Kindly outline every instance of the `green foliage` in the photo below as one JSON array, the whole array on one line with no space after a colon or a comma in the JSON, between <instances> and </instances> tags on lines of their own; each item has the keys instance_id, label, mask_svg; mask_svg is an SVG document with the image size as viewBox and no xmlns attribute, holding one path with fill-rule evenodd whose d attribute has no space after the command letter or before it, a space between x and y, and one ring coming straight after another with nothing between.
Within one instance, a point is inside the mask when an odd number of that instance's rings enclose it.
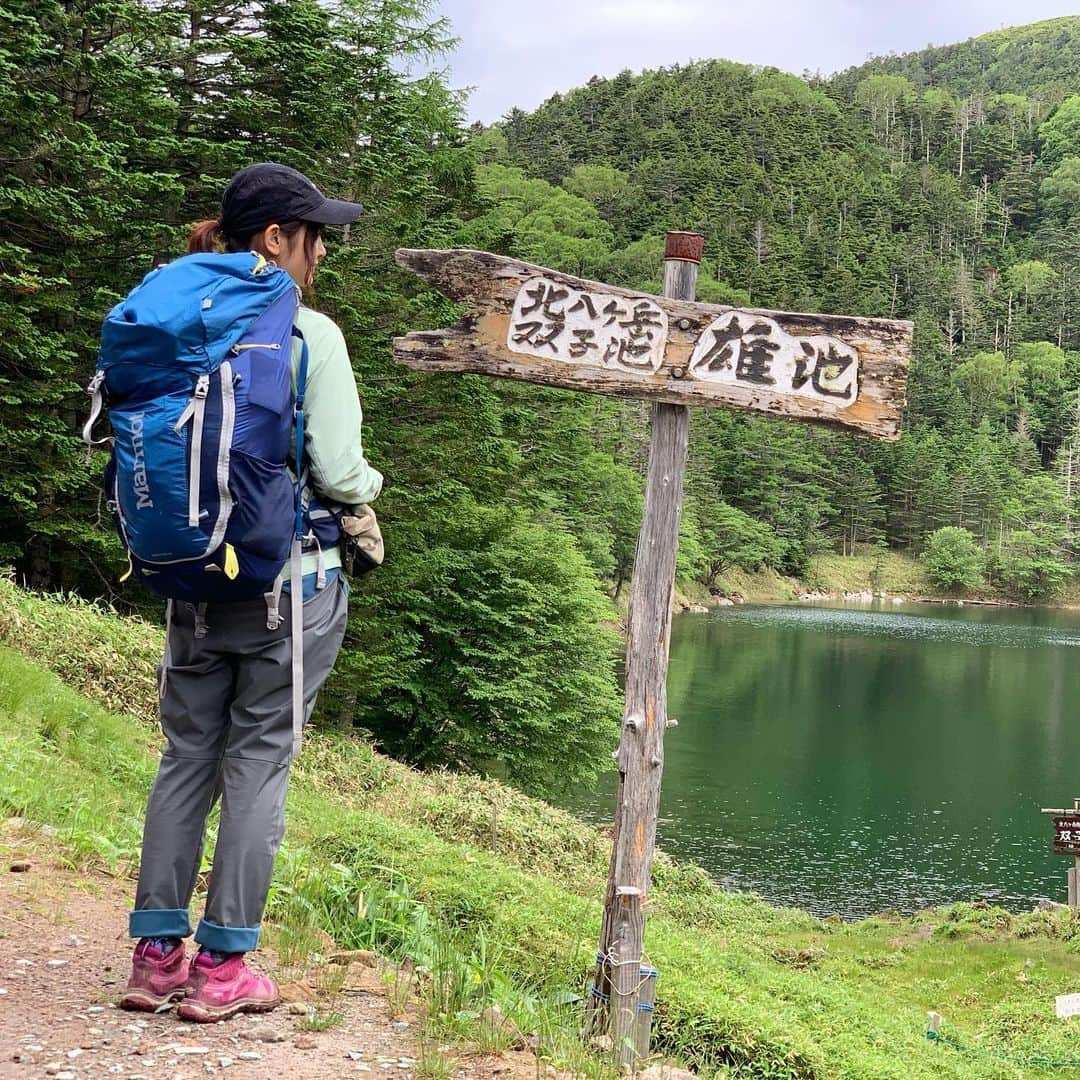
<instances>
[{"instance_id":1,"label":"green foliage","mask_svg":"<svg viewBox=\"0 0 1080 1080\"><path fill-rule=\"evenodd\" d=\"M478 166L476 177L478 194L491 208L469 221L462 234L462 243L485 250L499 250L580 276L596 277L612 244L611 231L590 202L542 180L528 179L522 170L496 164Z\"/></svg>"},{"instance_id":2,"label":"green foliage","mask_svg":"<svg viewBox=\"0 0 1080 1080\"><path fill-rule=\"evenodd\" d=\"M1039 127L1039 134L1042 144L1042 159L1051 167L1057 166L1068 158L1080 155L1080 95L1074 95L1064 100L1048 120Z\"/></svg>"},{"instance_id":3,"label":"green foliage","mask_svg":"<svg viewBox=\"0 0 1080 1080\"><path fill-rule=\"evenodd\" d=\"M771 527L739 509L723 502L711 507L706 520L698 522L705 559L705 583L713 587L717 578L733 567L754 571L764 565L778 566L783 555L783 546Z\"/></svg>"},{"instance_id":4,"label":"green foliage","mask_svg":"<svg viewBox=\"0 0 1080 1080\"><path fill-rule=\"evenodd\" d=\"M1064 561L1062 549L1069 532L1069 508L1057 478L1045 475L1037 475L1025 479L1019 484L1015 494L1006 501L1004 512L1009 527L1006 539L992 562L991 575L996 582L1025 600L1050 600L1061 590L1072 575L1072 568Z\"/></svg>"},{"instance_id":5,"label":"green foliage","mask_svg":"<svg viewBox=\"0 0 1080 1080\"><path fill-rule=\"evenodd\" d=\"M359 627L342 670L366 724L392 754L420 765L446 764L479 770L501 763L515 781L534 789L578 783L599 771L615 738L620 707L614 679L615 641L599 627L608 610L593 582L585 558L566 536L530 524L519 511L483 507L463 493L415 507L420 517L395 522L403 550L386 568L380 590L359 598L354 624ZM559 770L550 765L558 747Z\"/></svg>"},{"instance_id":6,"label":"green foliage","mask_svg":"<svg viewBox=\"0 0 1080 1080\"><path fill-rule=\"evenodd\" d=\"M1040 185L1040 199L1045 212L1057 223L1066 225L1080 213L1080 155L1074 155L1066 158Z\"/></svg>"},{"instance_id":7,"label":"green foliage","mask_svg":"<svg viewBox=\"0 0 1080 1080\"><path fill-rule=\"evenodd\" d=\"M1053 267L1047 263L1039 260L1028 260L1011 265L1006 274L1006 280L1010 288L1023 295L1025 304L1029 303L1032 297L1039 297L1048 292L1056 276Z\"/></svg>"},{"instance_id":8,"label":"green foliage","mask_svg":"<svg viewBox=\"0 0 1080 1080\"><path fill-rule=\"evenodd\" d=\"M1011 364L1002 353L979 353L957 365L953 375L953 382L967 398L972 426L977 428L984 421L1000 424L1005 421L1016 400L1020 373L1017 367Z\"/></svg>"},{"instance_id":9,"label":"green foliage","mask_svg":"<svg viewBox=\"0 0 1080 1080\"><path fill-rule=\"evenodd\" d=\"M962 591L978 589L984 584L982 570L983 556L974 536L966 529L949 526L937 530L928 537L926 549L921 558L927 575L938 587L951 591Z\"/></svg>"}]
</instances>

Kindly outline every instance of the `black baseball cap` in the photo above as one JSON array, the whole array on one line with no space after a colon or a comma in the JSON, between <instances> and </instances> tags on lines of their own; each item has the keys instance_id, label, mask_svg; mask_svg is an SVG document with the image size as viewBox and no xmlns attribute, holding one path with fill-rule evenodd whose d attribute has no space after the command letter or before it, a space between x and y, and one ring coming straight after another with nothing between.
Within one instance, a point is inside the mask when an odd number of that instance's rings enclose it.
<instances>
[{"instance_id":1,"label":"black baseball cap","mask_svg":"<svg viewBox=\"0 0 1080 1080\"><path fill-rule=\"evenodd\" d=\"M363 211L362 204L327 198L310 179L298 171L284 164L268 162L248 166L234 175L223 193L219 222L221 231L231 238L245 239L271 224L298 220L326 225L344 225L354 222Z\"/></svg>"}]
</instances>

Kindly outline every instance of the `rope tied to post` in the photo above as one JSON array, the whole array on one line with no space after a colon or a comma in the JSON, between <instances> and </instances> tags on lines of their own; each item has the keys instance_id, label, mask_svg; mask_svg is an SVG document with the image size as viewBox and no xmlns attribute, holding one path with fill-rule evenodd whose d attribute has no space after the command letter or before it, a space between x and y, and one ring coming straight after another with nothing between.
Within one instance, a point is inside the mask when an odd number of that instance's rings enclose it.
<instances>
[{"instance_id":1,"label":"rope tied to post","mask_svg":"<svg viewBox=\"0 0 1080 1080\"><path fill-rule=\"evenodd\" d=\"M646 955L636 959L617 959L614 955L614 945L605 952L597 951L596 958L606 978L613 994L620 997L630 997L638 995L643 987L651 980L659 979L659 971L648 962ZM640 979L632 989L619 990L611 976L610 969L637 964L640 968ZM594 985L590 989L590 995L604 1001L609 1001L611 996ZM638 1007L643 1011L653 1011L653 1005L641 1002Z\"/></svg>"}]
</instances>

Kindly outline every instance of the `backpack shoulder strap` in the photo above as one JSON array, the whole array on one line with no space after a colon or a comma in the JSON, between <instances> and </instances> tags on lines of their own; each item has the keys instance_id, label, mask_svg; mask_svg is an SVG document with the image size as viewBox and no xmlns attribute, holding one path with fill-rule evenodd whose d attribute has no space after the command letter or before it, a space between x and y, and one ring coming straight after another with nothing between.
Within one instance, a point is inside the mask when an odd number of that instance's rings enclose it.
<instances>
[{"instance_id":1,"label":"backpack shoulder strap","mask_svg":"<svg viewBox=\"0 0 1080 1080\"><path fill-rule=\"evenodd\" d=\"M309 354L307 342L300 330L294 325L292 334L301 340L301 355L297 378L297 389L294 404L294 417L296 436L296 497L295 528L290 557L290 588L293 734L292 758L298 757L301 749L304 720L303 605L302 549L303 535L303 495L302 466L304 455L304 405Z\"/></svg>"}]
</instances>

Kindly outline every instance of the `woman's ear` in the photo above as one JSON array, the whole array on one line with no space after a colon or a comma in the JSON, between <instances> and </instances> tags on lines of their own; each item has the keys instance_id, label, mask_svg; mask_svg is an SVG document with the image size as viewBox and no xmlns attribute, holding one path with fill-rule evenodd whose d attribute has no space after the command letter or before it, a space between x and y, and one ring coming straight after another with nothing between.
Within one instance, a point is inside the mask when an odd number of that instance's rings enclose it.
<instances>
[{"instance_id":1,"label":"woman's ear","mask_svg":"<svg viewBox=\"0 0 1080 1080\"><path fill-rule=\"evenodd\" d=\"M266 256L272 259L278 257L283 252L283 238L279 224L275 223L268 226L256 237L253 246Z\"/></svg>"}]
</instances>

